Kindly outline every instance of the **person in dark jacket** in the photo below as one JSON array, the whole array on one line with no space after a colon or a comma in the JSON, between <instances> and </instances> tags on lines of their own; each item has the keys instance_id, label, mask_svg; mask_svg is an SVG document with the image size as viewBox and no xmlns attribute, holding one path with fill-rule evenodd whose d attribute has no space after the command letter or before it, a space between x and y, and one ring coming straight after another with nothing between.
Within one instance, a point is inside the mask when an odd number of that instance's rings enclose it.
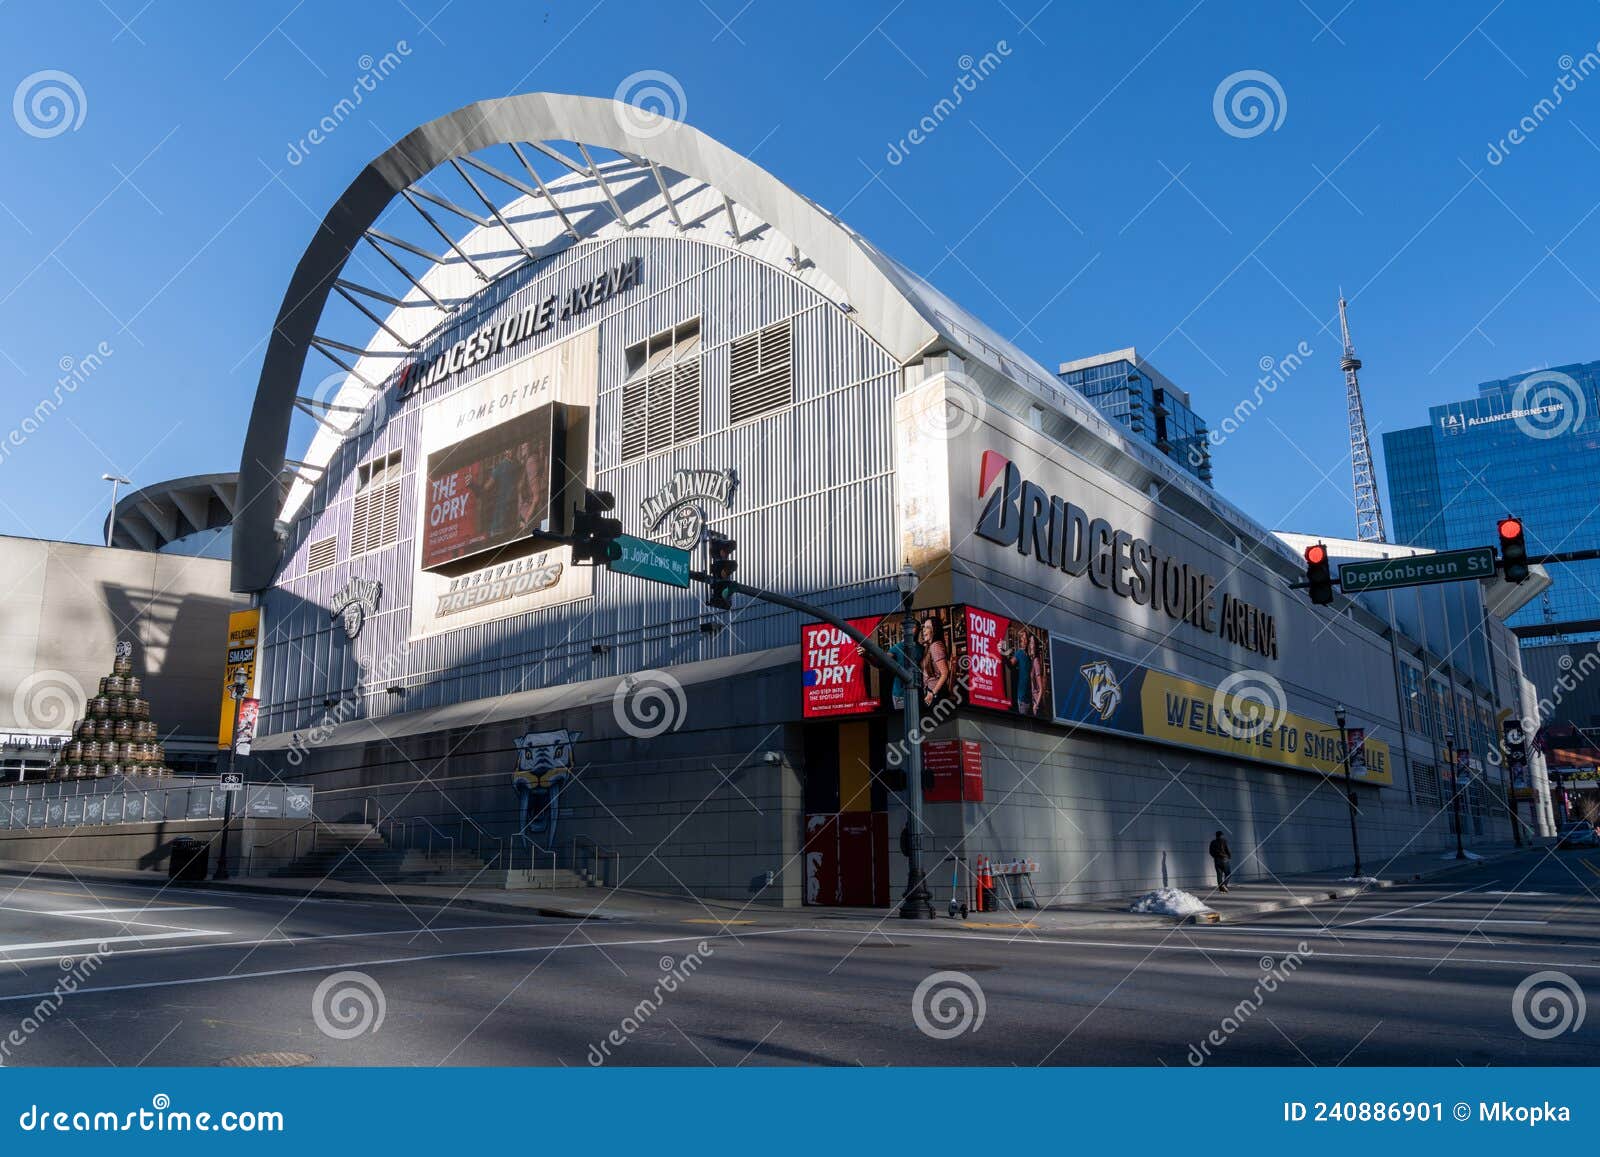
<instances>
[{"instance_id":1,"label":"person in dark jacket","mask_svg":"<svg viewBox=\"0 0 1600 1157\"><path fill-rule=\"evenodd\" d=\"M1218 830L1209 845L1208 850L1214 865L1217 887L1220 892L1227 893L1231 867L1231 850L1223 832Z\"/></svg>"}]
</instances>

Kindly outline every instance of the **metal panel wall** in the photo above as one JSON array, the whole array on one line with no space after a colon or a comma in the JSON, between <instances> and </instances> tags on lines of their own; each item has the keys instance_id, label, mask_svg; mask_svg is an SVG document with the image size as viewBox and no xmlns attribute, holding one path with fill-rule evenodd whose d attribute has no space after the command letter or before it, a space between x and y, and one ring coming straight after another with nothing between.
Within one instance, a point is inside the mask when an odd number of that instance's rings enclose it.
<instances>
[{"instance_id":1,"label":"metal panel wall","mask_svg":"<svg viewBox=\"0 0 1600 1157\"><path fill-rule=\"evenodd\" d=\"M701 587L685 591L597 570L594 598L410 640L420 405L597 323L600 349L596 417L596 467L599 486L614 492L627 531L643 533L639 504L682 468L734 468L740 479L730 510L707 510L710 528L737 537L741 579L808 596L853 614L879 603L899 563L893 494L893 397L900 373L894 360L833 304L777 267L725 247L676 238L632 237L574 246L512 284L496 284L424 353L558 288L577 284L636 254L643 262L640 285L399 405L391 384L372 422L342 444L289 533L278 582L262 597L268 637L264 652L264 733L307 728L331 710L369 717L496 696L509 692L791 644L798 636L797 615L746 603L713 635L699 630L708 615ZM629 346L696 316L702 325L702 438L628 463L620 461L621 395ZM728 427L729 342L786 319L793 325L793 405ZM351 510L358 465L397 448L402 450L403 490L399 542L353 559L349 558ZM382 582L383 600L353 643L330 614L332 596L353 576ZM339 537L338 562L321 572L305 574L307 544L331 534Z\"/></svg>"}]
</instances>

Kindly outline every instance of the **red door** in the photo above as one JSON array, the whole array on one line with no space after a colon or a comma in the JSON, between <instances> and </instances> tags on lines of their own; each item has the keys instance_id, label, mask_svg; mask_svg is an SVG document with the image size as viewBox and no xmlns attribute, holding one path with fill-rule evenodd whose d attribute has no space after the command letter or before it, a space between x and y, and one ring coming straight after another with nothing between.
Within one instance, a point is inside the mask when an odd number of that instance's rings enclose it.
<instances>
[{"instance_id":1,"label":"red door","mask_svg":"<svg viewBox=\"0 0 1600 1157\"><path fill-rule=\"evenodd\" d=\"M814 814L806 817L805 874L807 904L828 906L887 907L890 901L889 854L887 815L881 812L852 811L829 814Z\"/></svg>"}]
</instances>

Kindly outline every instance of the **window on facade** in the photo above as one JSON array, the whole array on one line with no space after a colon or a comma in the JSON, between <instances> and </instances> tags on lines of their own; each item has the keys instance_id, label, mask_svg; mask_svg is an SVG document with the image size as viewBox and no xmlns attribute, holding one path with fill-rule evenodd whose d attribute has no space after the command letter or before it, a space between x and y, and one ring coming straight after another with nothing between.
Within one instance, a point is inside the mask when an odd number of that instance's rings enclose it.
<instances>
[{"instance_id":1,"label":"window on facade","mask_svg":"<svg viewBox=\"0 0 1600 1157\"><path fill-rule=\"evenodd\" d=\"M391 545L397 541L401 495L401 455L399 450L359 466L352 515L351 554L356 555Z\"/></svg>"},{"instance_id":2,"label":"window on facade","mask_svg":"<svg viewBox=\"0 0 1600 1157\"><path fill-rule=\"evenodd\" d=\"M786 321L732 341L730 356L730 393L729 422L735 424L758 415L791 405L793 396L792 351L792 324Z\"/></svg>"},{"instance_id":3,"label":"window on facade","mask_svg":"<svg viewBox=\"0 0 1600 1157\"><path fill-rule=\"evenodd\" d=\"M1429 764L1413 762L1409 765L1414 794L1419 803L1430 805L1438 805L1442 799L1440 778L1436 768Z\"/></svg>"},{"instance_id":4,"label":"window on facade","mask_svg":"<svg viewBox=\"0 0 1600 1157\"><path fill-rule=\"evenodd\" d=\"M313 573L333 566L336 560L337 548L337 537L332 535L310 543L307 549L307 573Z\"/></svg>"},{"instance_id":5,"label":"window on facade","mask_svg":"<svg viewBox=\"0 0 1600 1157\"><path fill-rule=\"evenodd\" d=\"M1405 719L1407 727L1413 731L1424 734L1429 733L1425 717L1425 708L1420 689L1420 672L1408 663L1400 663L1401 691L1405 706Z\"/></svg>"},{"instance_id":6,"label":"window on facade","mask_svg":"<svg viewBox=\"0 0 1600 1157\"><path fill-rule=\"evenodd\" d=\"M628 460L700 438L701 430L701 360L700 325L698 319L680 324L627 350L629 376L623 387L621 411L622 439L622 459Z\"/></svg>"}]
</instances>

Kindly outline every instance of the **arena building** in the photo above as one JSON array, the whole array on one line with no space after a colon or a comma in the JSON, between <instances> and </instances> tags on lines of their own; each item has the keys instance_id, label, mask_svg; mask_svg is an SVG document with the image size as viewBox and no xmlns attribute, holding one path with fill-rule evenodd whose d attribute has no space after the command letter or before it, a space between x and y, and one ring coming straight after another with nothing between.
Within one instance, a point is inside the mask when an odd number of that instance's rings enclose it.
<instances>
[{"instance_id":1,"label":"arena building","mask_svg":"<svg viewBox=\"0 0 1600 1157\"><path fill-rule=\"evenodd\" d=\"M600 866L608 882L794 904L891 904L905 873L892 837L906 821L898 693L840 632L758 600L715 611L703 593L579 564L554 540L585 487L613 492L626 532L704 553L708 533L736 539L739 579L821 605L919 657L925 678L925 812L937 902L949 895L949 855L1026 865L1043 901L1203 882L1212 831L1228 830L1241 874L1259 877L1349 862L1348 773L1369 867L1390 852L1451 845L1446 731L1460 748L1468 838L1511 839L1498 729L1531 707L1503 618L1518 606L1514 591L1476 582L1310 605L1300 553L824 209L697 130L606 99L538 94L481 102L418 128L363 170L312 237L273 325L241 463L231 580L259 609L261 723L250 772L315 784L320 818L374 822L390 842L448 840L496 872L514 865ZM917 646L902 643L900 571L914 568ZM312 429L308 449L290 459L297 422Z\"/></svg>"}]
</instances>

